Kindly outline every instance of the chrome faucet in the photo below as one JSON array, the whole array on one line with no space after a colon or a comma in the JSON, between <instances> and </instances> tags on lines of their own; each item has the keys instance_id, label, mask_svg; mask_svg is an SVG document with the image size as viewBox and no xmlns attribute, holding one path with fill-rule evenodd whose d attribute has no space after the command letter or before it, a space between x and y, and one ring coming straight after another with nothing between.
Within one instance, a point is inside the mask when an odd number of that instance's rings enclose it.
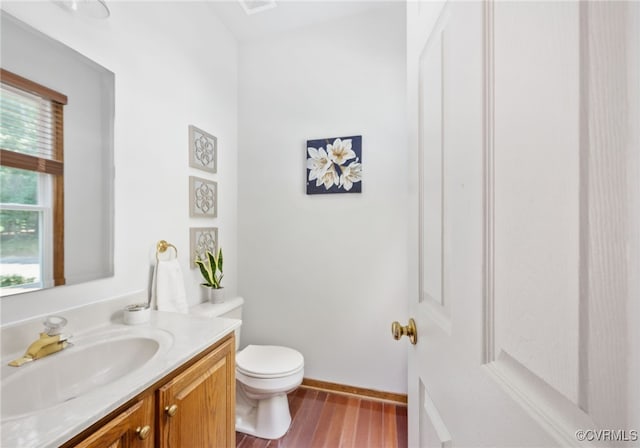
<instances>
[{"instance_id":1,"label":"chrome faucet","mask_svg":"<svg viewBox=\"0 0 640 448\"><path fill-rule=\"evenodd\" d=\"M61 329L67 324L67 320L59 316L49 316L44 320L45 331L40 333L40 337L29 346L22 357L9 362L9 366L19 367L26 363L39 359L60 351L71 345L68 341L70 336L60 334Z\"/></svg>"}]
</instances>

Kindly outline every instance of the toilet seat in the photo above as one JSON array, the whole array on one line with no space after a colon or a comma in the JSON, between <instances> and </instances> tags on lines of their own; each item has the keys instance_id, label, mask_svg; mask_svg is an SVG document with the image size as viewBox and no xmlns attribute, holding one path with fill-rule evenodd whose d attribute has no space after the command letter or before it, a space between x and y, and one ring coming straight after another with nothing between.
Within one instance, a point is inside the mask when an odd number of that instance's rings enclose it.
<instances>
[{"instance_id":1,"label":"toilet seat","mask_svg":"<svg viewBox=\"0 0 640 448\"><path fill-rule=\"evenodd\" d=\"M236 354L236 370L243 375L254 378L280 378L296 374L304 368L304 359L301 353L291 348L278 346L248 345L247 347Z\"/></svg>"}]
</instances>

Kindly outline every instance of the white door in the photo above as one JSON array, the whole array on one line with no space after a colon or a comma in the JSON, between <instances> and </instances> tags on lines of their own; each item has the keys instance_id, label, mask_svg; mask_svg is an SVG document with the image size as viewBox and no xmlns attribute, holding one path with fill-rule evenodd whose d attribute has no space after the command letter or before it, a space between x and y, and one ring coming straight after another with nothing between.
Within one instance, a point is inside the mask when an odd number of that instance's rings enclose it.
<instances>
[{"instance_id":1,"label":"white door","mask_svg":"<svg viewBox=\"0 0 640 448\"><path fill-rule=\"evenodd\" d=\"M410 311L417 324L417 344L409 346L409 446L498 446L502 447L606 445L639 446L640 416L638 323L640 292L639 206L640 200L639 112L640 3L632 2L424 2L407 2L407 45L412 171L410 179L412 200L410 243L416 250L411 265Z\"/></svg>"}]
</instances>

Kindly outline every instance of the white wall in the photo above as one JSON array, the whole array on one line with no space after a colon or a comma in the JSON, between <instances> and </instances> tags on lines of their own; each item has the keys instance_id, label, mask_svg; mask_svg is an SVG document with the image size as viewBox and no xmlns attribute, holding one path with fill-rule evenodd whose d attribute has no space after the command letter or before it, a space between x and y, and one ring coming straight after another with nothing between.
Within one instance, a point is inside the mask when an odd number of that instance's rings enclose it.
<instances>
[{"instance_id":1,"label":"white wall","mask_svg":"<svg viewBox=\"0 0 640 448\"><path fill-rule=\"evenodd\" d=\"M110 2L111 18L103 21L72 15L51 2L2 2L2 9L76 50L115 73L116 90L115 133L115 276L107 279L4 298L0 302L2 323L14 322L96 301L101 301L138 291L145 297L150 263L154 255L156 241L165 239L177 246L190 303L199 302L199 274L189 267L189 227L217 225L225 256L225 285L230 295L237 294L237 45L233 37L216 18L206 3L139 2ZM218 172L219 211L217 220L188 218L188 175L207 177L206 173L188 168L188 127L190 123L217 136L219 148Z\"/></svg>"},{"instance_id":2,"label":"white wall","mask_svg":"<svg viewBox=\"0 0 640 448\"><path fill-rule=\"evenodd\" d=\"M390 325L393 320L407 321L407 181L405 48L404 5L384 6L365 14L294 31L241 45L239 62L239 290L245 301L242 343L283 344L299 349L305 357L305 377L392 392L406 392L406 343L391 340ZM363 135L363 194L305 195L306 140L349 135Z\"/></svg>"}]
</instances>

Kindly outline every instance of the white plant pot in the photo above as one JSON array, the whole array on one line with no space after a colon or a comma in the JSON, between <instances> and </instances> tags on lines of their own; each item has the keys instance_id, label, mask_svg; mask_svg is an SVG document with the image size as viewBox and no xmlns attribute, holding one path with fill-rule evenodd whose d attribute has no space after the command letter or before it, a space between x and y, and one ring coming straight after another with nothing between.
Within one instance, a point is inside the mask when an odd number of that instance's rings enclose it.
<instances>
[{"instance_id":1,"label":"white plant pot","mask_svg":"<svg viewBox=\"0 0 640 448\"><path fill-rule=\"evenodd\" d=\"M225 300L225 293L224 288L220 288L216 289L207 287L203 287L204 291L205 299L212 303L223 303Z\"/></svg>"}]
</instances>

